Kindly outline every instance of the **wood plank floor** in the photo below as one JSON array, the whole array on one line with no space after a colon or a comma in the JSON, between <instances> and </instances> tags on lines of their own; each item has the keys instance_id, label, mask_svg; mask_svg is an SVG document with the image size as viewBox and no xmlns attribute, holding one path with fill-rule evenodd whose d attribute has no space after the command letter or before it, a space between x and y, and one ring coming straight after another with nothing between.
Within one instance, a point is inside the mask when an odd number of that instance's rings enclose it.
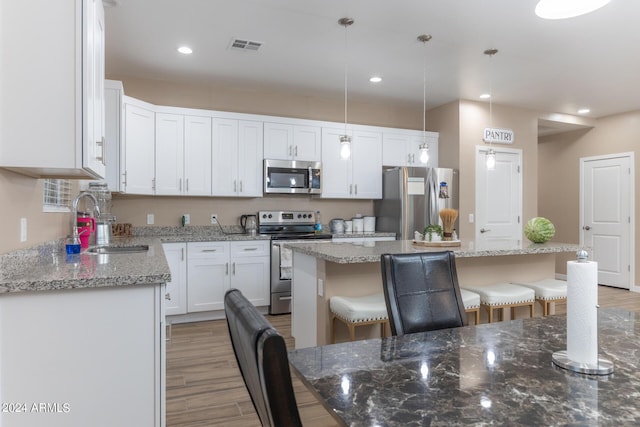
<instances>
[{"instance_id":1,"label":"wood plank floor","mask_svg":"<svg viewBox=\"0 0 640 427\"><path fill-rule=\"evenodd\" d=\"M167 344L167 427L199 427L203 426L250 427L260 425L238 369L229 339L226 322L221 320L173 325L172 342ZM312 427L326 427L338 425L328 413L294 375L292 375L298 404L304 425ZM599 286L599 304L603 307L619 307L634 311L640 312L640 294L614 288ZM290 315L266 316L285 338L289 347L293 349L293 340L290 335ZM566 305L557 304L556 313L566 313Z\"/></svg>"}]
</instances>

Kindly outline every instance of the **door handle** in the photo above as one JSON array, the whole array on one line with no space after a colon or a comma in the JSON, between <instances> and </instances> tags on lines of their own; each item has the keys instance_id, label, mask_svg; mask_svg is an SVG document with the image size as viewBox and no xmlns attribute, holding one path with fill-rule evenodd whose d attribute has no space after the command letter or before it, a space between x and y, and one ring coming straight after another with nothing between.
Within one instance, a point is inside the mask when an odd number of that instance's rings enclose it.
<instances>
[{"instance_id":1,"label":"door handle","mask_svg":"<svg viewBox=\"0 0 640 427\"><path fill-rule=\"evenodd\" d=\"M480 231L481 233L485 233L491 231L490 229L481 228Z\"/></svg>"},{"instance_id":2,"label":"door handle","mask_svg":"<svg viewBox=\"0 0 640 427\"><path fill-rule=\"evenodd\" d=\"M592 228L591 227L587 225L588 226L584 226L582 227L583 229L584 230L588 231Z\"/></svg>"}]
</instances>

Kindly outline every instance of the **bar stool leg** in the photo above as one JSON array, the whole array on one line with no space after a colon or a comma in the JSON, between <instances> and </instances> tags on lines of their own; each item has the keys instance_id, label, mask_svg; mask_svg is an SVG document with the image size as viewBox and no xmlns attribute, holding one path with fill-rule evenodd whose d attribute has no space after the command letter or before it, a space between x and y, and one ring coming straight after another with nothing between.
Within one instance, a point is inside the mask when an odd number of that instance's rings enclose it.
<instances>
[{"instance_id":1,"label":"bar stool leg","mask_svg":"<svg viewBox=\"0 0 640 427\"><path fill-rule=\"evenodd\" d=\"M332 314L331 316L330 325L330 341L333 345L335 342L335 322L336 316Z\"/></svg>"},{"instance_id":2,"label":"bar stool leg","mask_svg":"<svg viewBox=\"0 0 640 427\"><path fill-rule=\"evenodd\" d=\"M348 324L347 322L348 329L349 331L350 341L355 341L355 326L354 324L349 322Z\"/></svg>"},{"instance_id":3,"label":"bar stool leg","mask_svg":"<svg viewBox=\"0 0 640 427\"><path fill-rule=\"evenodd\" d=\"M479 309L475 311L475 323L476 325L480 324L480 311Z\"/></svg>"}]
</instances>

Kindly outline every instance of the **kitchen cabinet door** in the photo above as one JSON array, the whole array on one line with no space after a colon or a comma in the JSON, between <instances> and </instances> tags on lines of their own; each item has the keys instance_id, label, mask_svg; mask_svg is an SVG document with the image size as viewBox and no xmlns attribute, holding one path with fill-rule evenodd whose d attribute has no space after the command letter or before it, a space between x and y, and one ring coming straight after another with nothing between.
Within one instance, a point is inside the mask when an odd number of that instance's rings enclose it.
<instances>
[{"instance_id":1,"label":"kitchen cabinet door","mask_svg":"<svg viewBox=\"0 0 640 427\"><path fill-rule=\"evenodd\" d=\"M322 198L350 198L351 196L349 189L352 189L351 170L351 159L342 159L340 156L340 144L339 137L344 134L344 129L323 128L322 131Z\"/></svg>"},{"instance_id":2,"label":"kitchen cabinet door","mask_svg":"<svg viewBox=\"0 0 640 427\"><path fill-rule=\"evenodd\" d=\"M436 133L427 131L426 138L421 131L406 131L402 133L383 132L383 165L388 166L401 166L417 167L421 166L432 167L437 167L438 151L438 134ZM420 160L420 147L425 141L429 149L429 160L427 164L422 164Z\"/></svg>"},{"instance_id":3,"label":"kitchen cabinet door","mask_svg":"<svg viewBox=\"0 0 640 427\"><path fill-rule=\"evenodd\" d=\"M185 182L183 193L189 195L207 196L211 195L212 171L212 161L211 157L212 143L212 124L211 117L185 116L184 121L184 174Z\"/></svg>"},{"instance_id":4,"label":"kitchen cabinet door","mask_svg":"<svg viewBox=\"0 0 640 427\"><path fill-rule=\"evenodd\" d=\"M382 198L382 133L361 131L347 131L352 135L351 150L351 156L348 160L340 158L340 144L339 137L344 134L344 130L327 128L322 128L322 198L352 198L371 199Z\"/></svg>"},{"instance_id":5,"label":"kitchen cabinet door","mask_svg":"<svg viewBox=\"0 0 640 427\"><path fill-rule=\"evenodd\" d=\"M120 159L124 157L124 151L121 152L121 147L124 143L124 139L123 132L124 128L123 121L123 114L124 110L123 99L124 94L122 82L111 80L105 80L105 140L106 176L106 181L111 192L120 192L122 179L121 164L124 168L124 161Z\"/></svg>"},{"instance_id":6,"label":"kitchen cabinet door","mask_svg":"<svg viewBox=\"0 0 640 427\"><path fill-rule=\"evenodd\" d=\"M369 199L378 199L382 198L382 134L378 132L355 131L352 140L352 159L351 159L353 191L350 195L354 198Z\"/></svg>"},{"instance_id":7,"label":"kitchen cabinet door","mask_svg":"<svg viewBox=\"0 0 640 427\"><path fill-rule=\"evenodd\" d=\"M321 128L316 126L296 125L264 122L264 159L317 161L321 161Z\"/></svg>"},{"instance_id":8,"label":"kitchen cabinet door","mask_svg":"<svg viewBox=\"0 0 640 427\"><path fill-rule=\"evenodd\" d=\"M231 287L239 289L251 303L257 306L268 306L270 303L270 242L265 240L258 241L243 241L231 242L230 250L231 252Z\"/></svg>"},{"instance_id":9,"label":"kitchen cabinet door","mask_svg":"<svg viewBox=\"0 0 640 427\"><path fill-rule=\"evenodd\" d=\"M177 114L157 113L155 115L155 195L182 195L184 184L183 178L184 174L184 116Z\"/></svg>"},{"instance_id":10,"label":"kitchen cabinet door","mask_svg":"<svg viewBox=\"0 0 640 427\"><path fill-rule=\"evenodd\" d=\"M224 294L230 287L229 242L199 242L187 244L188 261L187 270L188 283L187 288L187 312L193 312L220 310L224 310Z\"/></svg>"},{"instance_id":11,"label":"kitchen cabinet door","mask_svg":"<svg viewBox=\"0 0 640 427\"><path fill-rule=\"evenodd\" d=\"M0 166L34 177L77 178L100 179L105 177L104 138L104 11L101 0L73 0L60 3L44 0L2 1L0 19L3 43L0 52L0 85L2 92L0 105Z\"/></svg>"},{"instance_id":12,"label":"kitchen cabinet door","mask_svg":"<svg viewBox=\"0 0 640 427\"><path fill-rule=\"evenodd\" d=\"M155 129L155 112L149 107L126 102L131 98L125 98L124 162L125 160L124 172L123 191L129 194L137 194L150 195L154 194L155 169L154 165Z\"/></svg>"},{"instance_id":13,"label":"kitchen cabinet door","mask_svg":"<svg viewBox=\"0 0 640 427\"><path fill-rule=\"evenodd\" d=\"M162 245L172 277L171 281L166 283L166 293L165 312L166 316L184 314L187 312L187 270L186 243L166 243Z\"/></svg>"},{"instance_id":14,"label":"kitchen cabinet door","mask_svg":"<svg viewBox=\"0 0 640 427\"><path fill-rule=\"evenodd\" d=\"M262 197L263 193L263 127L262 122L241 120L238 124L238 141L237 145L238 153L238 160L237 195L244 197Z\"/></svg>"},{"instance_id":15,"label":"kitchen cabinet door","mask_svg":"<svg viewBox=\"0 0 640 427\"><path fill-rule=\"evenodd\" d=\"M238 191L238 121L230 119L214 118L212 120L212 194L215 196L236 196Z\"/></svg>"}]
</instances>

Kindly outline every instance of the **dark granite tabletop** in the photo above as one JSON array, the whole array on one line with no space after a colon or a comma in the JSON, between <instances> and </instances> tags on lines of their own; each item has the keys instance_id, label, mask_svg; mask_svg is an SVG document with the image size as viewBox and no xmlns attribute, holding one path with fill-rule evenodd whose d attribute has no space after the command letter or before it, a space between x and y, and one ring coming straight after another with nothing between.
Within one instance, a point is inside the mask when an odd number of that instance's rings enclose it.
<instances>
[{"instance_id":1,"label":"dark granite tabletop","mask_svg":"<svg viewBox=\"0 0 640 427\"><path fill-rule=\"evenodd\" d=\"M588 376L567 371L552 365L552 353L566 349L566 317L561 315L488 324L416 334L301 349L290 352L289 358L295 372L318 397L324 406L345 426L463 426L473 425L526 426L623 426L640 425L640 315L621 309L601 309L599 327L600 357L614 362L614 373L607 376Z\"/></svg>"}]
</instances>

